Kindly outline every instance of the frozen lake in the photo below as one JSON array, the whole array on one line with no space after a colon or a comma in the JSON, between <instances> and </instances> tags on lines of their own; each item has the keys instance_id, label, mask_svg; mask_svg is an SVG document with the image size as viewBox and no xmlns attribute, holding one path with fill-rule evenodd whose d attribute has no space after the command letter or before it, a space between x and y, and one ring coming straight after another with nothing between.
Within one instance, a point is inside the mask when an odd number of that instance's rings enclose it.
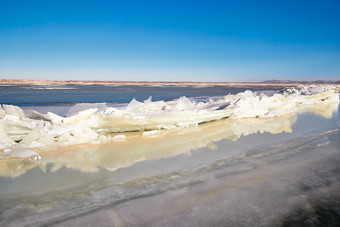
<instances>
[{"instance_id":1,"label":"frozen lake","mask_svg":"<svg viewBox=\"0 0 340 227\"><path fill-rule=\"evenodd\" d=\"M127 139L103 144L87 144L40 150L41 160L33 160L25 158L0 158L0 226L181 226L340 226L340 124L339 103L333 103L277 118L259 119L224 119L201 124L195 127L182 128L165 131L157 135L143 136L141 131L125 133ZM67 112L67 105L55 105L53 111ZM207 93L201 96L222 96L222 91ZM33 105L34 108L47 108L42 105ZM265 90L270 92L274 89L268 86ZM193 93L192 97L199 97Z\"/></svg>"}]
</instances>

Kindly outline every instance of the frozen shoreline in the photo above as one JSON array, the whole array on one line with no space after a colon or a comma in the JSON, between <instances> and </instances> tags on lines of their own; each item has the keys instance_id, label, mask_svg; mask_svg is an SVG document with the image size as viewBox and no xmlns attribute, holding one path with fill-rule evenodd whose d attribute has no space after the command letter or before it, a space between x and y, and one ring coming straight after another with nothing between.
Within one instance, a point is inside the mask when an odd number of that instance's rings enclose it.
<instances>
[{"instance_id":1,"label":"frozen shoreline","mask_svg":"<svg viewBox=\"0 0 340 227\"><path fill-rule=\"evenodd\" d=\"M247 226L252 223L256 226L271 226L289 221L290 215L297 215L294 210L301 209L305 212L312 212L309 221L318 220L318 216L307 208L311 206L331 209L323 215L327 218L339 205L336 199L340 190L338 174L340 161L339 151L340 119L338 114L328 119L313 113L304 113L286 121L261 124L254 122L251 126L245 122L243 126L236 122L235 128L228 133L229 119L208 123L173 134L148 139L136 137L124 146L124 142L91 147L82 146L46 152L45 161L35 167L20 159L12 159L6 164L13 167L12 171L24 171L22 175L12 178L0 177L0 216L1 224L8 226L46 225L67 226L91 225L95 223L103 225L124 224L128 226L137 226L144 222L149 226L171 226L181 223L200 226L211 224ZM240 133L240 138L235 138L236 133ZM251 127L243 128L246 124Z\"/></svg>"},{"instance_id":2,"label":"frozen shoreline","mask_svg":"<svg viewBox=\"0 0 340 227\"><path fill-rule=\"evenodd\" d=\"M115 225L138 226L142 223L149 226L170 226L181 225L194 226L225 225L248 226L283 226L304 222L321 225L326 223L321 220L332 220L333 226L337 226L340 215L334 217L340 205L338 201L340 189L340 159L339 140L340 132L339 93L322 94L323 90L317 87L315 91L302 98L293 91L286 90L288 97L293 98L295 105L289 107L287 114L279 117L230 118L204 123L194 127L181 127L167 130L115 133L110 135L112 140L101 143L84 143L79 145L78 139L74 145L28 148L38 154L40 159L32 157L12 157L8 154L1 153L0 164L0 226L110 226ZM89 121L77 112L88 111L90 103L73 107L69 116L61 119ZM23 130L22 122L27 123L27 116L23 110L23 116L8 118L12 122L6 130L10 129L18 134L18 129ZM150 110L150 102L137 103L139 107L133 111ZM215 108L222 105L217 101L222 97L214 97L209 105ZM258 95L245 97L253 104L262 99ZM6 110L15 114L16 107L10 107ZM121 110L125 111L127 106L122 106ZM59 129L66 125L60 124Z\"/></svg>"}]
</instances>

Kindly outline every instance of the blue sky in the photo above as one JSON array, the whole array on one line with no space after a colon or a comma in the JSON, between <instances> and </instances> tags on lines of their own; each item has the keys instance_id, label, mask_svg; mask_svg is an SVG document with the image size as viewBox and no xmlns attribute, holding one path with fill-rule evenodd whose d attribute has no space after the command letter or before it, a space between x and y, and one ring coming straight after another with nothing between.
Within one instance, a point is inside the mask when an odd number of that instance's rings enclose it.
<instances>
[{"instance_id":1,"label":"blue sky","mask_svg":"<svg viewBox=\"0 0 340 227\"><path fill-rule=\"evenodd\" d=\"M158 1L34 1L0 0L0 78L76 80L127 80L176 81L260 81L270 79L297 80L314 80L319 79L340 80L340 1L298 1L281 0L271 1Z\"/></svg>"}]
</instances>

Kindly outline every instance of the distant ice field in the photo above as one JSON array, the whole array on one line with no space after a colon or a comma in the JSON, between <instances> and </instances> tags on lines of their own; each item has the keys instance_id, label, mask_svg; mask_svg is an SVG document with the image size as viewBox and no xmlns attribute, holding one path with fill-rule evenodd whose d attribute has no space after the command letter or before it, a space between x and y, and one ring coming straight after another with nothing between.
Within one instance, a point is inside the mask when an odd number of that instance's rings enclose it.
<instances>
[{"instance_id":1,"label":"distant ice field","mask_svg":"<svg viewBox=\"0 0 340 227\"><path fill-rule=\"evenodd\" d=\"M191 97L201 97L220 96L230 94L228 93L235 94L246 90L259 91L265 91L269 92L273 90L279 90L283 88L283 86L273 86L269 87L265 86L176 86L172 85L158 86L119 85L119 86L91 84L90 85L68 84L47 85L33 84L11 84L1 85L0 83L0 103L21 106L68 106L77 103L99 103L103 102L111 104L124 103L128 103L134 98L139 101L147 100L151 95L154 102L162 100L167 101L176 99L182 96Z\"/></svg>"}]
</instances>

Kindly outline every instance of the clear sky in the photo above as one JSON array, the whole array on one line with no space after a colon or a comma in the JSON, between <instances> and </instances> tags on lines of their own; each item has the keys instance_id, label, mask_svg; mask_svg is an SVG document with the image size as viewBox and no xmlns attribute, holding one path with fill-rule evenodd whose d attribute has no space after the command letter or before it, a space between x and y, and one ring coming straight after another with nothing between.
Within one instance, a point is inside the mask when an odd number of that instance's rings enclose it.
<instances>
[{"instance_id":1,"label":"clear sky","mask_svg":"<svg viewBox=\"0 0 340 227\"><path fill-rule=\"evenodd\" d=\"M174 0L168 1L127 1L46 0L42 1L28 0L0 0L0 78L15 79L100 80L202 81L260 81L270 79L295 80L313 80L317 79L340 80L340 0L313 0L291 0L245 1L241 0L225 1L178 1Z\"/></svg>"}]
</instances>

